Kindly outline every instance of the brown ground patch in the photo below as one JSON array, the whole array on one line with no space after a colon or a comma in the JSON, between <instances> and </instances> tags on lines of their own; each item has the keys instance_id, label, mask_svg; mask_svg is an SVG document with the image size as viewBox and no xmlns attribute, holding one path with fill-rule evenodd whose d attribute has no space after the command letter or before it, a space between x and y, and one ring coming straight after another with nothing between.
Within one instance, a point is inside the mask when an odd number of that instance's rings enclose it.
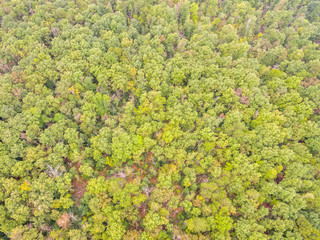
<instances>
[{"instance_id":1,"label":"brown ground patch","mask_svg":"<svg viewBox=\"0 0 320 240\"><path fill-rule=\"evenodd\" d=\"M283 173L279 173L277 176L277 178L275 180L278 185L283 179L285 174Z\"/></svg>"},{"instance_id":2,"label":"brown ground patch","mask_svg":"<svg viewBox=\"0 0 320 240\"><path fill-rule=\"evenodd\" d=\"M74 180L72 181L72 185L73 193L72 193L76 200L75 201L76 206L79 207L80 205L80 201L84 194L86 190L86 188L88 181L84 179L79 179L81 180Z\"/></svg>"},{"instance_id":3,"label":"brown ground patch","mask_svg":"<svg viewBox=\"0 0 320 240\"><path fill-rule=\"evenodd\" d=\"M79 174L79 169L81 165L81 161L79 161L75 163L74 163L68 158L66 158L65 157L64 162L71 170L72 166L73 168L74 166Z\"/></svg>"},{"instance_id":4,"label":"brown ground patch","mask_svg":"<svg viewBox=\"0 0 320 240\"><path fill-rule=\"evenodd\" d=\"M270 210L274 207L269 203L263 203L262 206Z\"/></svg>"},{"instance_id":5,"label":"brown ground patch","mask_svg":"<svg viewBox=\"0 0 320 240\"><path fill-rule=\"evenodd\" d=\"M169 214L170 219L175 223L173 224L178 224L179 222L178 218L177 220L176 218L178 214L184 211L184 208L183 207L179 207L173 211L169 211L170 216Z\"/></svg>"},{"instance_id":6,"label":"brown ground patch","mask_svg":"<svg viewBox=\"0 0 320 240\"><path fill-rule=\"evenodd\" d=\"M67 230L70 222L70 217L68 213L64 212L61 217L57 220L57 225L65 230Z\"/></svg>"},{"instance_id":7,"label":"brown ground patch","mask_svg":"<svg viewBox=\"0 0 320 240\"><path fill-rule=\"evenodd\" d=\"M142 219L144 219L147 213L148 202L143 202L143 204L142 202L138 208L139 212L139 216L140 215Z\"/></svg>"},{"instance_id":8,"label":"brown ground patch","mask_svg":"<svg viewBox=\"0 0 320 240\"><path fill-rule=\"evenodd\" d=\"M145 161L150 164L151 162L152 164L152 160L154 156L152 152L151 154L150 150L149 152L147 152L146 160Z\"/></svg>"},{"instance_id":9,"label":"brown ground patch","mask_svg":"<svg viewBox=\"0 0 320 240\"><path fill-rule=\"evenodd\" d=\"M155 176L151 178L150 182L151 186L154 186L157 181L157 177Z\"/></svg>"},{"instance_id":10,"label":"brown ground patch","mask_svg":"<svg viewBox=\"0 0 320 240\"><path fill-rule=\"evenodd\" d=\"M176 185L175 183L175 188L174 195L177 195L175 196L180 195L182 196L183 187L177 183Z\"/></svg>"},{"instance_id":11,"label":"brown ground patch","mask_svg":"<svg viewBox=\"0 0 320 240\"><path fill-rule=\"evenodd\" d=\"M208 182L208 178L206 174L202 175L198 175L197 178L196 183L198 184L203 183L207 183Z\"/></svg>"}]
</instances>

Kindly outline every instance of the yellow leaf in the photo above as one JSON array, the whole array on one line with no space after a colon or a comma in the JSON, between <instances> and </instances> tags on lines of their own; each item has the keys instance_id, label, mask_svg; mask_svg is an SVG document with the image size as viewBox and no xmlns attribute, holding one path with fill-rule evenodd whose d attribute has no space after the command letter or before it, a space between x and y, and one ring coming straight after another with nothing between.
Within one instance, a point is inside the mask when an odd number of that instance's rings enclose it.
<instances>
[{"instance_id":1,"label":"yellow leaf","mask_svg":"<svg viewBox=\"0 0 320 240\"><path fill-rule=\"evenodd\" d=\"M55 200L53 203L53 208L60 208L60 203L59 202Z\"/></svg>"},{"instance_id":2,"label":"yellow leaf","mask_svg":"<svg viewBox=\"0 0 320 240\"><path fill-rule=\"evenodd\" d=\"M31 191L32 189L29 182L26 180L20 185L20 189L23 191Z\"/></svg>"},{"instance_id":3,"label":"yellow leaf","mask_svg":"<svg viewBox=\"0 0 320 240\"><path fill-rule=\"evenodd\" d=\"M137 69L134 67L130 69L130 74L132 79L134 79L137 72Z\"/></svg>"}]
</instances>

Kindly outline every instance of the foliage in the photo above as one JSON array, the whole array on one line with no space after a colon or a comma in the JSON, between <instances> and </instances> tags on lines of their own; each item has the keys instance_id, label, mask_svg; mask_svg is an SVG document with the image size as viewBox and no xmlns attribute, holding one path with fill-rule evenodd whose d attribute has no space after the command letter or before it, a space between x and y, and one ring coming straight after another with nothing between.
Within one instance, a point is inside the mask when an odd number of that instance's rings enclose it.
<instances>
[{"instance_id":1,"label":"foliage","mask_svg":"<svg viewBox=\"0 0 320 240\"><path fill-rule=\"evenodd\" d=\"M83 0L73 1L51 0L12 1L0 2L0 239L222 239L320 239L320 4L317 0L283 0L277 1L229 0L119 1Z\"/></svg>"}]
</instances>

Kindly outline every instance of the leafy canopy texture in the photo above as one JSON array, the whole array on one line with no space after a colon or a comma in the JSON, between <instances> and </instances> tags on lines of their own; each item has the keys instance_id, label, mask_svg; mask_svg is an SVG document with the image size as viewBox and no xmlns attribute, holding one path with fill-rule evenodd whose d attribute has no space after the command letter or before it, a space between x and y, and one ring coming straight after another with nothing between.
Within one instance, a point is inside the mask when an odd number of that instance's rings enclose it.
<instances>
[{"instance_id":1,"label":"leafy canopy texture","mask_svg":"<svg viewBox=\"0 0 320 240\"><path fill-rule=\"evenodd\" d=\"M6 0L0 2L0 238L22 240L47 239L102 240L174 240L237 239L241 240L320 239L320 2L315 0L77 0Z\"/></svg>"}]
</instances>

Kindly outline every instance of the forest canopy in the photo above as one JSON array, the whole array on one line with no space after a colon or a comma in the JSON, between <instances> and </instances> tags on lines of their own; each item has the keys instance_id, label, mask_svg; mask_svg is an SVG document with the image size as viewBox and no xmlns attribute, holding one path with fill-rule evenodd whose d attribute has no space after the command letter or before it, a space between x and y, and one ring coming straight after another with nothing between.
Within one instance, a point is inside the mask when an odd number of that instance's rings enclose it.
<instances>
[{"instance_id":1,"label":"forest canopy","mask_svg":"<svg viewBox=\"0 0 320 240\"><path fill-rule=\"evenodd\" d=\"M320 0L171 0L6 0L0 2L0 238L22 240L45 239L171 240L237 239L241 240L320 239Z\"/></svg>"}]
</instances>

